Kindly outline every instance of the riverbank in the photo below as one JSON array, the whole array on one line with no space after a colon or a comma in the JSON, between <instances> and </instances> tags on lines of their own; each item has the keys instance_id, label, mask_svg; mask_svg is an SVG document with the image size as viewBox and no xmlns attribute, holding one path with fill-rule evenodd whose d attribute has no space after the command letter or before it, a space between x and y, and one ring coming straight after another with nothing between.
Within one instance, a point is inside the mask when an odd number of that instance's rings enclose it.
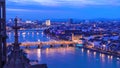
<instances>
[{"instance_id":1,"label":"riverbank","mask_svg":"<svg viewBox=\"0 0 120 68\"><path fill-rule=\"evenodd\" d=\"M103 50L94 48L90 48L83 46L78 46L76 47L87 49L93 51L94 51L105 54L110 55L117 57L119 57L120 59L120 54L116 52L108 51Z\"/></svg>"}]
</instances>

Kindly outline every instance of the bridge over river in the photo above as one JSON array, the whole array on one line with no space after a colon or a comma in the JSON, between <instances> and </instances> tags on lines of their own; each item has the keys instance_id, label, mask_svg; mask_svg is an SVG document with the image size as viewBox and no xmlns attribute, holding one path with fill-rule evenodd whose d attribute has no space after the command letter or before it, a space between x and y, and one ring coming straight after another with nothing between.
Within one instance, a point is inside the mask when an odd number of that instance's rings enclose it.
<instances>
[{"instance_id":1,"label":"bridge over river","mask_svg":"<svg viewBox=\"0 0 120 68\"><path fill-rule=\"evenodd\" d=\"M22 42L20 46L30 47L31 46L37 46L41 47L46 45L50 45L52 47L56 45L69 45L76 46L74 45L78 43L77 42L71 41L47 41L45 42ZM12 43L7 43L7 46L12 45Z\"/></svg>"}]
</instances>

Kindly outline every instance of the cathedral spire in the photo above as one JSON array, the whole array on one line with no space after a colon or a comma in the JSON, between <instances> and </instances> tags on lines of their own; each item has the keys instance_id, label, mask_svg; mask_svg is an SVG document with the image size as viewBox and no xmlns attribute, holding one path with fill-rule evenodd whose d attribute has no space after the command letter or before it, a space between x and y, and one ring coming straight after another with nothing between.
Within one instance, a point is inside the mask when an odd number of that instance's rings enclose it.
<instances>
[{"instance_id":1,"label":"cathedral spire","mask_svg":"<svg viewBox=\"0 0 120 68\"><path fill-rule=\"evenodd\" d=\"M15 39L13 44L14 46L14 50L20 50L19 44L20 46L20 44L18 40L18 29L20 29L20 26L17 25L18 20L17 16L14 20L15 25L13 27L15 35L14 38Z\"/></svg>"}]
</instances>

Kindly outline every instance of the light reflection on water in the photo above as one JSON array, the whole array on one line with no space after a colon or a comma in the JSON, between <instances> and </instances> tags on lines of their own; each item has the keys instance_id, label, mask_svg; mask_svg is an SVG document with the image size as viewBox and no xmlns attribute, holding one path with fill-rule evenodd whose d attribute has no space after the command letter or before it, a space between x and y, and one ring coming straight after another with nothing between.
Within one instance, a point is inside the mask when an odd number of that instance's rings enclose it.
<instances>
[{"instance_id":1,"label":"light reflection on water","mask_svg":"<svg viewBox=\"0 0 120 68\"><path fill-rule=\"evenodd\" d=\"M28 58L34 60L32 59L40 61L38 62L40 63L47 63L48 67L51 68L120 68L120 61L117 61L117 57L114 57L112 56L99 53L84 49L77 48L71 47L64 48L60 47L61 48L54 48L38 49L28 49L24 50L28 53Z\"/></svg>"},{"instance_id":2,"label":"light reflection on water","mask_svg":"<svg viewBox=\"0 0 120 68\"><path fill-rule=\"evenodd\" d=\"M107 55L96 52L92 52L92 51L81 48L77 48L71 47L64 48L60 47L61 48L54 48L38 49L25 49L25 52L28 53L27 57L32 60L36 60L40 61L37 63L47 63L48 67L49 68L120 68L120 61L116 61L119 60L120 60L119 57L114 57L110 55ZM19 40L20 42L24 42L29 41L29 42L38 41L49 41L50 39L50 38L44 35L43 31L19 31ZM6 33L8 34L9 39L7 39L7 42L13 42L14 40L14 34L15 33L11 32Z\"/></svg>"},{"instance_id":3,"label":"light reflection on water","mask_svg":"<svg viewBox=\"0 0 120 68\"><path fill-rule=\"evenodd\" d=\"M47 36L43 34L43 31L31 31L27 30L29 31L20 31L18 32L19 38L19 42L32 42L40 40L41 41L49 41L50 40L48 36L47 38ZM14 32L7 32L8 37L7 42L9 43L14 42Z\"/></svg>"}]
</instances>

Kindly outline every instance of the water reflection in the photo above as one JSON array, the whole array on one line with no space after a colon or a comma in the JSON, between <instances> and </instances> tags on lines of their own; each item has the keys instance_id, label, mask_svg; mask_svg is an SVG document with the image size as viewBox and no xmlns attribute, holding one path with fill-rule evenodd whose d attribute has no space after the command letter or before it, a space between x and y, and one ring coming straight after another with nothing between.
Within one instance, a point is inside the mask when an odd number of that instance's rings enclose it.
<instances>
[{"instance_id":1,"label":"water reflection","mask_svg":"<svg viewBox=\"0 0 120 68\"><path fill-rule=\"evenodd\" d=\"M108 54L108 59L110 59L110 56Z\"/></svg>"},{"instance_id":2,"label":"water reflection","mask_svg":"<svg viewBox=\"0 0 120 68\"><path fill-rule=\"evenodd\" d=\"M38 35L39 35L38 31L37 34Z\"/></svg>"},{"instance_id":3,"label":"water reflection","mask_svg":"<svg viewBox=\"0 0 120 68\"><path fill-rule=\"evenodd\" d=\"M44 34L43 31L19 31L18 33L19 37L19 41L22 42L26 42L26 41L30 42L34 42L39 40L42 41L46 41L51 40L50 37L48 37L44 35L42 34ZM8 44L10 42L14 42L14 32L13 31L11 32L7 32L7 34L9 38L7 40Z\"/></svg>"},{"instance_id":4,"label":"water reflection","mask_svg":"<svg viewBox=\"0 0 120 68\"><path fill-rule=\"evenodd\" d=\"M37 55L39 59L41 56L41 49L37 49Z\"/></svg>"},{"instance_id":5,"label":"water reflection","mask_svg":"<svg viewBox=\"0 0 120 68\"><path fill-rule=\"evenodd\" d=\"M90 54L90 50L87 50L87 53Z\"/></svg>"},{"instance_id":6,"label":"water reflection","mask_svg":"<svg viewBox=\"0 0 120 68\"><path fill-rule=\"evenodd\" d=\"M82 47L82 50L81 48L83 54L84 50Z\"/></svg>"},{"instance_id":7,"label":"water reflection","mask_svg":"<svg viewBox=\"0 0 120 68\"><path fill-rule=\"evenodd\" d=\"M57 68L93 68L91 67L98 68L119 68L120 66L120 62L117 61L117 59L120 59L118 57L114 58L113 56L107 55L100 53L99 53L92 51L81 48L82 49L77 49L73 47L69 47L65 48L66 47L61 47L59 48L53 48L39 49L25 50L28 54L28 58L33 59L33 58L37 58L38 61L39 59L39 63L47 63L49 68L54 68L54 64L56 67ZM65 65L67 67L64 67L64 63ZM97 57L94 57L95 56Z\"/></svg>"},{"instance_id":8,"label":"water reflection","mask_svg":"<svg viewBox=\"0 0 120 68\"><path fill-rule=\"evenodd\" d=\"M105 54L101 54L100 58L101 56L101 60L104 64L105 60Z\"/></svg>"},{"instance_id":9,"label":"water reflection","mask_svg":"<svg viewBox=\"0 0 120 68\"><path fill-rule=\"evenodd\" d=\"M96 52L93 52L94 58L96 58Z\"/></svg>"},{"instance_id":10,"label":"water reflection","mask_svg":"<svg viewBox=\"0 0 120 68\"><path fill-rule=\"evenodd\" d=\"M113 59L113 56L111 56L111 59Z\"/></svg>"},{"instance_id":11,"label":"water reflection","mask_svg":"<svg viewBox=\"0 0 120 68\"><path fill-rule=\"evenodd\" d=\"M66 47L60 47L58 48L54 48L38 49L25 49L25 52L28 53L27 57L32 60L38 60L40 64L41 63L47 63L49 68L120 68L120 61L119 57L114 57L110 55L107 55L93 51L87 50L83 48ZM43 31L19 31L20 34L19 37L20 42L24 42L26 41L30 42L37 41L46 41L51 40L50 38L44 35ZM7 33L9 37L9 39L7 39L7 42L13 42L14 40L14 32L10 32L8 33ZM23 33L25 32L25 34L21 34Z\"/></svg>"},{"instance_id":12,"label":"water reflection","mask_svg":"<svg viewBox=\"0 0 120 68\"><path fill-rule=\"evenodd\" d=\"M96 52L94 52L94 56L96 56Z\"/></svg>"}]
</instances>

